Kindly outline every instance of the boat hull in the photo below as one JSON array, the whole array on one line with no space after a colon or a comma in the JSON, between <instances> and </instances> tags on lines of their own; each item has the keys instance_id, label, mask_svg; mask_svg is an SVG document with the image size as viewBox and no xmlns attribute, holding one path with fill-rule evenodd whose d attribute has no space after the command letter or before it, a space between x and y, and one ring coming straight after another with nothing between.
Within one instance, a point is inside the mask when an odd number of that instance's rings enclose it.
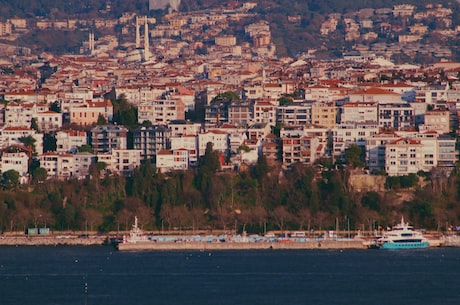
<instances>
[{"instance_id":1,"label":"boat hull","mask_svg":"<svg viewBox=\"0 0 460 305\"><path fill-rule=\"evenodd\" d=\"M415 249L428 248L429 246L429 242L425 241L420 241L422 242L386 242L382 244L379 248L382 249Z\"/></svg>"}]
</instances>

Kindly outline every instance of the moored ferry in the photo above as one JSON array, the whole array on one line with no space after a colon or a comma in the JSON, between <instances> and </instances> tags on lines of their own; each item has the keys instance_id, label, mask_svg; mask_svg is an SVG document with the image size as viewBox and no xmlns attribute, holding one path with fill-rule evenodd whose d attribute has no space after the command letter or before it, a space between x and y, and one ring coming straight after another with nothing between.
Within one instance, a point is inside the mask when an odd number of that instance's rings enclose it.
<instances>
[{"instance_id":1,"label":"moored ferry","mask_svg":"<svg viewBox=\"0 0 460 305\"><path fill-rule=\"evenodd\" d=\"M412 249L425 248L429 247L429 243L428 239L424 237L422 233L413 229L409 224L404 222L403 216L400 223L396 225L390 230L383 233L382 237L378 238L375 243L375 246L381 249Z\"/></svg>"}]
</instances>

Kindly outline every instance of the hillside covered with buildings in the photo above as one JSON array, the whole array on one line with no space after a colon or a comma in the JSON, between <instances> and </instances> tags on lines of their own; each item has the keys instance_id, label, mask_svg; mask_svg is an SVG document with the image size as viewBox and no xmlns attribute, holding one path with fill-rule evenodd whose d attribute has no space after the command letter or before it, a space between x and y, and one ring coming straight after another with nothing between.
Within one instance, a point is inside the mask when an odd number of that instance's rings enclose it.
<instances>
[{"instance_id":1,"label":"hillside covered with buildings","mask_svg":"<svg viewBox=\"0 0 460 305\"><path fill-rule=\"evenodd\" d=\"M93 19L89 8L76 15L68 8L56 7L55 16L16 16L1 21L0 94L0 135L1 159L0 226L2 230L21 230L32 225L47 225L57 229L81 229L89 225L92 229L111 230L127 227L136 214L152 229L164 226L207 229L211 228L261 231L279 228L323 229L341 223L368 230L394 223L403 213L418 226L447 230L460 221L460 203L458 195L458 135L460 100L460 63L455 60L460 29L456 24L456 6L441 2L421 5L410 2L381 8L356 7L333 11L309 3L312 14L310 19L299 15L286 15L287 25L302 35L314 35L298 29L318 26L313 39L322 43L302 50L279 42L280 28L265 2L227 2L223 5L197 8L184 0L176 11L162 1L165 9L148 10L143 4L114 16L115 4L105 1ZM51 37L75 38L71 51L65 42L55 53L55 46L40 43ZM32 47L22 42L32 38L38 43Z\"/></svg>"}]
</instances>

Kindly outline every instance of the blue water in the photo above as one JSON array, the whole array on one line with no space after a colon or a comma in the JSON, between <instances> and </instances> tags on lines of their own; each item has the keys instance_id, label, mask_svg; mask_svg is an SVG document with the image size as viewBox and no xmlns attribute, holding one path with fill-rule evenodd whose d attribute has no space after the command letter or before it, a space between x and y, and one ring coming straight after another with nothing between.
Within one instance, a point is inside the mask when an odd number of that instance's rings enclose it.
<instances>
[{"instance_id":1,"label":"blue water","mask_svg":"<svg viewBox=\"0 0 460 305\"><path fill-rule=\"evenodd\" d=\"M355 250L333 251L325 250L281 251L275 250L257 251L201 252L143 252L139 253L119 252L110 247L0 247L0 305L45 304L133 305L162 304L166 305L207 304L237 305L274 304L418 304L460 304L460 248L446 248L397 251L385 250Z\"/></svg>"}]
</instances>

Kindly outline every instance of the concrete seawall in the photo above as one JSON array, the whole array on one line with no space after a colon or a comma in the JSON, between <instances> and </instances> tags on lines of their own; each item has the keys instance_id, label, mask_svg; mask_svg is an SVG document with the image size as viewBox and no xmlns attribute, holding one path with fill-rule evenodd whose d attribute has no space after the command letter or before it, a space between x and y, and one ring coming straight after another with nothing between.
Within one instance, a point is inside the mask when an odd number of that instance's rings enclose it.
<instances>
[{"instance_id":1,"label":"concrete seawall","mask_svg":"<svg viewBox=\"0 0 460 305\"><path fill-rule=\"evenodd\" d=\"M80 246L103 245L106 238L100 237L84 238L72 237L68 237L50 236L44 237L10 236L5 237L0 237L0 246L50 246L65 245Z\"/></svg>"},{"instance_id":2,"label":"concrete seawall","mask_svg":"<svg viewBox=\"0 0 460 305\"><path fill-rule=\"evenodd\" d=\"M362 240L349 240L343 241L323 240L321 241L291 242L219 242L215 243L205 242L161 242L143 241L135 243L122 243L118 245L118 250L123 251L173 251L196 250L202 251L215 250L251 250L276 249L281 250L296 249L300 250L305 249L365 249L365 247Z\"/></svg>"}]
</instances>

